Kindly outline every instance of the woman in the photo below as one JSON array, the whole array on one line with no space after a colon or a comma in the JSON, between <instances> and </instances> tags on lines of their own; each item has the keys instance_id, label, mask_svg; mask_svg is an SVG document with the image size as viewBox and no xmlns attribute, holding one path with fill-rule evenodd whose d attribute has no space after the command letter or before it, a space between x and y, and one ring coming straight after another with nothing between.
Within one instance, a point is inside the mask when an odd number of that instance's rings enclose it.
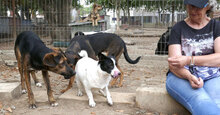
<instances>
[{"instance_id":1,"label":"woman","mask_svg":"<svg viewBox=\"0 0 220 115\"><path fill-rule=\"evenodd\" d=\"M170 70L167 75L166 87L168 92L174 99L180 103L186 108L194 115L220 115L220 51L220 22L214 20L206 15L213 9L215 4L217 4L216 1L210 0L184 0L184 3L186 6L188 17L182 21L178 22L172 29L169 42L169 56L168 61Z\"/></svg>"}]
</instances>

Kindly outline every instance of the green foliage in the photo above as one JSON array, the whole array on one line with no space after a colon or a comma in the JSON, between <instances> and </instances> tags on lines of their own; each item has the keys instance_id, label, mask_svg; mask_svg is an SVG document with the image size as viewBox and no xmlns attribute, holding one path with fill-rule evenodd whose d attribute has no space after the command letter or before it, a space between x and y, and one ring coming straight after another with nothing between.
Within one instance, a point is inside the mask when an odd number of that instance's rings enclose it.
<instances>
[{"instance_id":1,"label":"green foliage","mask_svg":"<svg viewBox=\"0 0 220 115\"><path fill-rule=\"evenodd\" d=\"M184 10L184 6L183 1L185 0L86 0L90 3L94 3L94 2L102 5L105 6L106 9L115 9L116 4L122 9L126 9L127 7L131 8L135 8L138 9L143 8L148 11L158 11L158 9L162 11L171 11L172 9L172 5L176 5L174 7L176 11L182 11Z\"/></svg>"},{"instance_id":2,"label":"green foliage","mask_svg":"<svg viewBox=\"0 0 220 115\"><path fill-rule=\"evenodd\" d=\"M89 14L91 12L92 8L93 7L81 7L80 10L80 16L84 16Z\"/></svg>"}]
</instances>

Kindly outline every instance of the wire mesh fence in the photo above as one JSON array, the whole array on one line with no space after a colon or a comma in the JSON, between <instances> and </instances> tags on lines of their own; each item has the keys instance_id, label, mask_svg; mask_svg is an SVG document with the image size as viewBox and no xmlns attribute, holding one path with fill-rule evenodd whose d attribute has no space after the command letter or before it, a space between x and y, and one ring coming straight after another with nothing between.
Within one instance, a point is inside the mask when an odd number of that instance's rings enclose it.
<instances>
[{"instance_id":1,"label":"wire mesh fence","mask_svg":"<svg viewBox=\"0 0 220 115\"><path fill-rule=\"evenodd\" d=\"M168 26L169 27L186 17L185 6L182 0L0 0L0 50L13 49L14 41L17 35L23 31L34 31L43 41L47 46L52 47L66 47L70 39L74 37L74 33L78 31L87 32L97 32L104 31L116 33L121 30L125 30L132 29L128 32L128 37L125 37L133 40L137 38L141 39L142 37L131 35L129 37L129 32L136 32L132 30L143 30L142 35L146 31L152 32L148 28L160 29L164 27L164 33ZM97 25L93 25L91 15L98 13L99 20ZM93 3L101 5L102 9L97 10L93 7ZM162 35L160 31L159 33L158 38ZM125 34L119 34L121 37ZM156 47L156 43L154 43L154 48Z\"/></svg>"}]
</instances>

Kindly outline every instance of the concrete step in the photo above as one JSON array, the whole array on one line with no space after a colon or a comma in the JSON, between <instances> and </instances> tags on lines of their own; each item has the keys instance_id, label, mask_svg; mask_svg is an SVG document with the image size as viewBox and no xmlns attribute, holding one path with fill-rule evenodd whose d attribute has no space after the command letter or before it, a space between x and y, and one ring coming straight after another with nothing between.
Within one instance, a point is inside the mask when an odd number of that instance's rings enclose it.
<instances>
[{"instance_id":1,"label":"concrete step","mask_svg":"<svg viewBox=\"0 0 220 115\"><path fill-rule=\"evenodd\" d=\"M110 92L111 94L112 100L114 105L115 104L119 103L122 104L130 104L134 105L135 103L135 93L126 93L114 92ZM68 99L73 100L88 101L88 98L85 92L83 96L80 96L82 97L77 96L77 89L73 89L69 90L60 96L59 99ZM106 97L105 97L96 90L92 91L93 93L93 95L95 102L107 102L107 101Z\"/></svg>"},{"instance_id":2,"label":"concrete step","mask_svg":"<svg viewBox=\"0 0 220 115\"><path fill-rule=\"evenodd\" d=\"M178 103L173 99L170 97L165 88L166 87L138 87L136 91L136 104L138 107L146 109L151 111L160 112L168 114L172 114L175 113L179 115L190 115L190 114L183 106Z\"/></svg>"},{"instance_id":3,"label":"concrete step","mask_svg":"<svg viewBox=\"0 0 220 115\"><path fill-rule=\"evenodd\" d=\"M190 115L190 113L182 106L170 97L166 90L164 85L159 87L154 85L155 86L139 87L136 89L136 93L116 92L110 92L112 97L113 103L116 104L129 104L133 106L133 105L149 111L163 113L167 114L171 114L175 113L179 115ZM3 100L13 99L20 96L21 92L20 83L16 82L14 83L0 83L0 99ZM88 101L88 97L85 93L84 96L80 97L76 96L77 93L76 88L71 88L73 89L69 90L60 96L57 97L60 100L65 100L84 101ZM33 90L36 102L48 102L48 97L45 89L39 88L33 89ZM100 94L97 90L94 90L93 93L95 102L101 102L107 103L107 101L105 97ZM56 95L54 95L55 97L56 98Z\"/></svg>"},{"instance_id":4,"label":"concrete step","mask_svg":"<svg viewBox=\"0 0 220 115\"><path fill-rule=\"evenodd\" d=\"M0 83L0 99L3 100L8 100L19 97L21 94L21 87L20 82L13 82L11 83Z\"/></svg>"}]
</instances>

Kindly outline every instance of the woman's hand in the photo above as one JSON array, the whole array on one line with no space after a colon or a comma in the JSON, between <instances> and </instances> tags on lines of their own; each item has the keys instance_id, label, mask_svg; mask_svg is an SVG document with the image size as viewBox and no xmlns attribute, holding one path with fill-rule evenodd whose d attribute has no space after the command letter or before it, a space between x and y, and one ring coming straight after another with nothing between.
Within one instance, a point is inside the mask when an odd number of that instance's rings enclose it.
<instances>
[{"instance_id":1,"label":"woman's hand","mask_svg":"<svg viewBox=\"0 0 220 115\"><path fill-rule=\"evenodd\" d=\"M203 87L204 83L203 79L199 78L201 77L197 78L196 76L192 75L191 74L188 78L189 81L192 88L196 88L195 89Z\"/></svg>"},{"instance_id":2,"label":"woman's hand","mask_svg":"<svg viewBox=\"0 0 220 115\"><path fill-rule=\"evenodd\" d=\"M204 83L204 81L200 78L197 77L192 74L186 69L184 67L180 68L176 67L177 66L170 65L170 64L169 62L169 67L171 72L172 72L181 78L187 79L189 82L192 88L196 88L195 89L203 87Z\"/></svg>"},{"instance_id":3,"label":"woman's hand","mask_svg":"<svg viewBox=\"0 0 220 115\"><path fill-rule=\"evenodd\" d=\"M190 57L188 56L180 56L176 57L169 57L168 59L168 63L171 65L179 68L184 67L184 66L189 64L190 62Z\"/></svg>"}]
</instances>

